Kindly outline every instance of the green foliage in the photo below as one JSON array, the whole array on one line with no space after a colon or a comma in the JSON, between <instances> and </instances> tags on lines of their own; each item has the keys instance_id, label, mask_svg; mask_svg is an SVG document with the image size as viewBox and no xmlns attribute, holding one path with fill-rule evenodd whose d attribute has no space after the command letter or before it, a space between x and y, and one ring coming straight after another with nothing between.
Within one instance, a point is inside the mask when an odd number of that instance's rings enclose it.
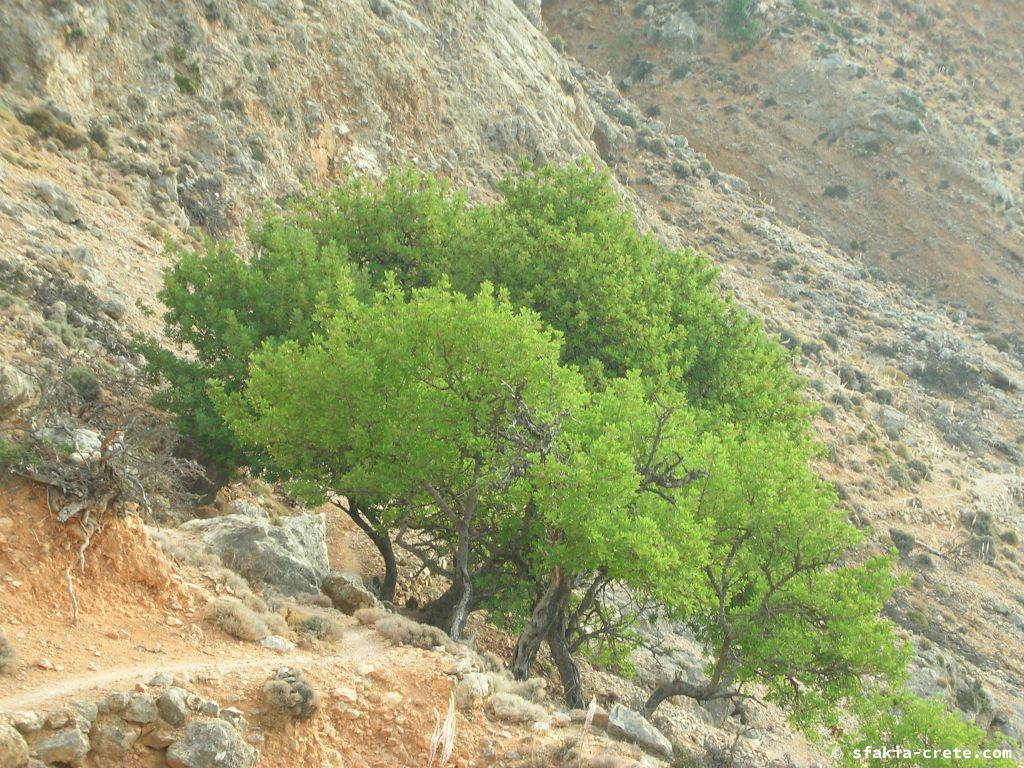
<instances>
[{"instance_id":1,"label":"green foliage","mask_svg":"<svg viewBox=\"0 0 1024 768\"><path fill-rule=\"evenodd\" d=\"M735 42L752 42L758 37L761 27L760 23L751 17L755 0L723 0L722 13L723 37Z\"/></svg>"},{"instance_id":2,"label":"green foliage","mask_svg":"<svg viewBox=\"0 0 1024 768\"><path fill-rule=\"evenodd\" d=\"M688 619L712 651L711 680L730 680L734 684L757 680L766 686L768 697L789 707L799 722L821 721L844 698L860 695L864 674L900 679L908 650L894 642L890 623L877 616L896 585L888 560L877 557L861 565L843 564L861 537L834 505L834 491L808 469L814 448L809 442L795 443L769 431L744 435L722 430L708 448L708 477L692 491L697 498L695 517L710 529L710 551L697 609Z\"/></svg>"},{"instance_id":3,"label":"green foliage","mask_svg":"<svg viewBox=\"0 0 1024 768\"><path fill-rule=\"evenodd\" d=\"M95 374L88 369L80 366L73 366L66 371L64 375L65 380L73 388L84 403L91 404L98 402L102 394L102 388Z\"/></svg>"},{"instance_id":4,"label":"green foliage","mask_svg":"<svg viewBox=\"0 0 1024 768\"><path fill-rule=\"evenodd\" d=\"M940 702L920 698L909 693L881 691L863 698L856 706L859 728L838 742L843 753L841 766L876 768L907 768L925 766L932 768L959 768L969 766L984 766L988 768L1010 768L1016 764L1012 758L966 758L962 752L967 749L979 755L984 751L998 748L976 725L963 721ZM916 750L933 750L928 757L912 754ZM899 746L900 752L881 753L887 747L893 749ZM948 749L951 754L943 754Z\"/></svg>"},{"instance_id":5,"label":"green foliage","mask_svg":"<svg viewBox=\"0 0 1024 768\"><path fill-rule=\"evenodd\" d=\"M155 399L156 404L175 414L179 429L193 440L196 454L215 470L229 469L244 463L261 465L263 459L252 451L244 451L210 404L207 382L216 378L227 392L239 391L247 378L248 357L266 341L291 339L305 342L321 324L321 312L327 313L352 292L352 272L343 250L331 245L319 246L308 233L273 219L260 231L260 251L249 261L244 260L230 243L209 243L203 251L169 250L175 261L164 273L164 284L158 296L168 308L164 315L168 339L183 352L175 353L151 338L136 341L148 360L150 372L168 382Z\"/></svg>"}]
</instances>

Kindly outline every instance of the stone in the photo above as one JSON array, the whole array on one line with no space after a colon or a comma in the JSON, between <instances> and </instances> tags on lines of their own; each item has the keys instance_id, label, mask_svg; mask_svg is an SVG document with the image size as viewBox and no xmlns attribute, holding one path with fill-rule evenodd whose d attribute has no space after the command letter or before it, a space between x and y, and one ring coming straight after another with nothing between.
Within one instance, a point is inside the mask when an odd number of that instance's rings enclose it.
<instances>
[{"instance_id":1,"label":"stone","mask_svg":"<svg viewBox=\"0 0 1024 768\"><path fill-rule=\"evenodd\" d=\"M243 576L254 585L261 583L274 586L283 593L296 597L303 594L320 592L320 585L329 572L326 539L326 522L324 514L312 514L281 518L277 526L269 521L236 514L231 514L209 519L192 520L182 525L183 529L202 533L205 546L211 552L219 556L224 565Z\"/></svg>"},{"instance_id":2,"label":"stone","mask_svg":"<svg viewBox=\"0 0 1024 768\"><path fill-rule=\"evenodd\" d=\"M357 574L345 572L332 572L323 580L321 591L330 598L334 608L346 614L351 615L361 608L375 607L379 604L377 598L365 588L361 579Z\"/></svg>"},{"instance_id":3,"label":"stone","mask_svg":"<svg viewBox=\"0 0 1024 768\"><path fill-rule=\"evenodd\" d=\"M13 366L5 363L0 363L0 417L11 413L34 398L39 391L34 382L29 376Z\"/></svg>"},{"instance_id":4,"label":"stone","mask_svg":"<svg viewBox=\"0 0 1024 768\"><path fill-rule=\"evenodd\" d=\"M35 197L40 200L59 221L69 224L77 223L79 219L79 211L75 202L68 193L49 181L39 180L32 183L32 189Z\"/></svg>"},{"instance_id":5,"label":"stone","mask_svg":"<svg viewBox=\"0 0 1024 768\"><path fill-rule=\"evenodd\" d=\"M43 718L39 713L32 711L14 713L11 717L11 725L22 734L28 735L40 731L43 726Z\"/></svg>"},{"instance_id":6,"label":"stone","mask_svg":"<svg viewBox=\"0 0 1024 768\"><path fill-rule=\"evenodd\" d=\"M0 766L12 768L21 768L28 765L30 755L28 746L21 734L14 727L0 721Z\"/></svg>"},{"instance_id":7,"label":"stone","mask_svg":"<svg viewBox=\"0 0 1024 768\"><path fill-rule=\"evenodd\" d=\"M124 711L130 700L130 695L122 692L115 692L108 695L106 701L108 709L112 713L119 713Z\"/></svg>"},{"instance_id":8,"label":"stone","mask_svg":"<svg viewBox=\"0 0 1024 768\"><path fill-rule=\"evenodd\" d=\"M174 679L173 675L166 673L158 673L149 681L148 685L152 687L157 687L164 688L173 685Z\"/></svg>"},{"instance_id":9,"label":"stone","mask_svg":"<svg viewBox=\"0 0 1024 768\"><path fill-rule=\"evenodd\" d=\"M248 729L248 724L244 717L244 713L236 707L227 707L221 710L219 718L231 724L237 730L243 732Z\"/></svg>"},{"instance_id":10,"label":"stone","mask_svg":"<svg viewBox=\"0 0 1024 768\"><path fill-rule=\"evenodd\" d=\"M124 712L123 716L125 720L136 723L145 724L150 723L158 719L159 713L157 706L153 699L149 696L142 694L137 694L132 696L127 707Z\"/></svg>"},{"instance_id":11,"label":"stone","mask_svg":"<svg viewBox=\"0 0 1024 768\"><path fill-rule=\"evenodd\" d=\"M139 727L128 723L119 717L113 716L105 716L94 722L89 735L92 754L98 765L107 765L111 767L123 765L128 754L139 734Z\"/></svg>"},{"instance_id":12,"label":"stone","mask_svg":"<svg viewBox=\"0 0 1024 768\"><path fill-rule=\"evenodd\" d=\"M50 737L35 744L35 754L38 759L47 764L59 763L71 766L81 766L91 746L86 735L76 728L71 728L57 733Z\"/></svg>"},{"instance_id":13,"label":"stone","mask_svg":"<svg viewBox=\"0 0 1024 768\"><path fill-rule=\"evenodd\" d=\"M144 727L142 733L138 741L145 746L157 750L165 749L176 741L178 737L178 733L170 725L164 724L157 724Z\"/></svg>"},{"instance_id":14,"label":"stone","mask_svg":"<svg viewBox=\"0 0 1024 768\"><path fill-rule=\"evenodd\" d=\"M98 717L98 707L96 703L87 701L72 701L69 705L70 708L78 713L82 718L91 724Z\"/></svg>"},{"instance_id":15,"label":"stone","mask_svg":"<svg viewBox=\"0 0 1024 768\"><path fill-rule=\"evenodd\" d=\"M186 692L180 688L174 687L169 687L161 693L156 702L157 709L161 718L172 726L179 726L187 719L189 712L186 702L187 696Z\"/></svg>"},{"instance_id":16,"label":"stone","mask_svg":"<svg viewBox=\"0 0 1024 768\"><path fill-rule=\"evenodd\" d=\"M100 308L103 313L114 320L122 320L127 311L127 307L123 302L113 299L109 299L104 301L100 304Z\"/></svg>"},{"instance_id":17,"label":"stone","mask_svg":"<svg viewBox=\"0 0 1024 768\"><path fill-rule=\"evenodd\" d=\"M258 757L257 750L245 742L237 730L230 723L217 719L195 720L188 725L183 736L168 748L166 758L169 768L249 768L255 764Z\"/></svg>"},{"instance_id":18,"label":"stone","mask_svg":"<svg viewBox=\"0 0 1024 768\"><path fill-rule=\"evenodd\" d=\"M295 644L286 639L276 635L269 635L260 642L262 647L281 653L288 653L295 650Z\"/></svg>"},{"instance_id":19,"label":"stone","mask_svg":"<svg viewBox=\"0 0 1024 768\"><path fill-rule=\"evenodd\" d=\"M620 704L615 704L609 714L608 732L611 736L636 743L643 748L666 757L672 757L672 746L666 737L640 714Z\"/></svg>"}]
</instances>

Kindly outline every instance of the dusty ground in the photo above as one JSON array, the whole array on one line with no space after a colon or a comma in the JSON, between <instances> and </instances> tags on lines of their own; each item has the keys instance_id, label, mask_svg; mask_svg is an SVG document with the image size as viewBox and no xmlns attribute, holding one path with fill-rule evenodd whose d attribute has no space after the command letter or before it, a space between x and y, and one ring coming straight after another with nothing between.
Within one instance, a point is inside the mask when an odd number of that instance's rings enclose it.
<instances>
[{"instance_id":1,"label":"dusty ground","mask_svg":"<svg viewBox=\"0 0 1024 768\"><path fill-rule=\"evenodd\" d=\"M0 714L31 709L50 712L70 700L92 700L114 690L144 690L156 673L169 673L206 697L242 710L252 725L263 766L387 766L424 764L437 716L444 717L454 679L447 673L458 659L448 655L394 645L349 617L337 617L346 628L340 642L304 644L295 652L282 655L230 637L203 620L203 608L214 592L214 581L202 568L169 561L135 515L110 520L94 535L86 552L84 572L79 567L80 536L75 525L62 526L52 518L43 490L9 479L0 490L0 516L12 520L15 532L0 551L0 628L20 653L15 675L0 676ZM457 713L453 765L539 765L564 742L582 737L579 725L543 733L496 723L479 710ZM261 687L271 672L284 666L302 669L324 699L320 710L311 720L298 724L264 723L261 714ZM346 519L337 515L330 524L332 565L353 568L362 563ZM621 756L640 755L632 748L591 733L586 753L595 757L610 750ZM148 750L129 763L130 768L157 765ZM78 609L77 623L67 586L69 568Z\"/></svg>"}]
</instances>

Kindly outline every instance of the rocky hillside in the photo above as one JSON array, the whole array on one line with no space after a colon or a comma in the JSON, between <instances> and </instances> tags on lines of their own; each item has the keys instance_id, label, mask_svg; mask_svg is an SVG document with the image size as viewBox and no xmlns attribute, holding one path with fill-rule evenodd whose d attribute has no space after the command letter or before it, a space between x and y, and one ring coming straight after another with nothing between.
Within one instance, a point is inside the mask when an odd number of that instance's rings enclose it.
<instances>
[{"instance_id":1,"label":"rocky hillside","mask_svg":"<svg viewBox=\"0 0 1024 768\"><path fill-rule=\"evenodd\" d=\"M852 520L871 532L874 548L897 547L909 582L888 608L917 648L911 685L921 693L941 695L991 731L1024 737L1024 552L1023 411L1019 390L1024 384L1022 153L1023 18L1011 0L918 3L847 0L769 0L756 5L757 34L745 43L724 36L720 3L710 0L618 2L475 0L187 0L36 3L14 0L0 6L0 422L5 434L26 429L33 407L59 383L93 374L98 390L74 386L75 407L60 419L61 429L107 434L140 409L146 387L126 340L135 331L159 332L156 301L165 237L184 243L240 233L246 218L308 184L329 184L347 171L376 175L405 161L450 177L481 201L492 196L494 182L522 157L541 163L588 155L608 164L651 228L665 240L702 249L721 265L723 283L793 349L822 412L817 426L830 451L819 470L837 483ZM777 714L681 706L660 711L657 725L695 752L737 742L752 765L790 757L803 765L825 760L782 728ZM660 674L679 668L699 673L697 650L678 626L650 626L661 650L639 659L639 688L592 670L586 679L610 708L619 697L634 707ZM195 515L169 488L150 493L151 522ZM0 553L14 558L25 541L0 513ZM0 629L32 647L31 618L14 625L3 612ZM26 600L7 579L0 587L10 606ZM50 585L47 597L64 602L63 584ZM164 451L173 439L153 438L151 449ZM33 686L33 668L17 684Z\"/></svg>"}]
</instances>

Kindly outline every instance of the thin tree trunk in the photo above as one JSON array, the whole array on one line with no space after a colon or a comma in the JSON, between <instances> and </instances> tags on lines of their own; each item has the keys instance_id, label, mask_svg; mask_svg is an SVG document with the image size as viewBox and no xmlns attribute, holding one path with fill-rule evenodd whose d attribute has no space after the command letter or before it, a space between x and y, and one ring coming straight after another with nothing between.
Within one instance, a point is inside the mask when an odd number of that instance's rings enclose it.
<instances>
[{"instance_id":1,"label":"thin tree trunk","mask_svg":"<svg viewBox=\"0 0 1024 768\"><path fill-rule=\"evenodd\" d=\"M565 603L548 631L547 642L560 677L564 692L564 697L567 705L573 709L583 709L585 705L579 671L566 640L566 620Z\"/></svg>"},{"instance_id":2,"label":"thin tree trunk","mask_svg":"<svg viewBox=\"0 0 1024 768\"><path fill-rule=\"evenodd\" d=\"M349 498L344 509L350 518L370 539L377 549L383 561L385 569L385 574L379 597L383 601L393 602L397 583L398 573L397 564L392 543L387 531L378 531L375 526L376 522L369 512L360 507L357 501Z\"/></svg>"},{"instance_id":3,"label":"thin tree trunk","mask_svg":"<svg viewBox=\"0 0 1024 768\"><path fill-rule=\"evenodd\" d=\"M526 680L541 646L557 618L564 610L571 592L571 580L561 567L555 567L549 585L544 594L536 604L528 621L518 639L511 665L512 676L518 680Z\"/></svg>"},{"instance_id":4,"label":"thin tree trunk","mask_svg":"<svg viewBox=\"0 0 1024 768\"><path fill-rule=\"evenodd\" d=\"M459 546L456 554L455 571L455 586L458 597L454 607L448 624L445 628L453 640L460 641L470 612L473 592L469 567L469 534L468 525L459 531Z\"/></svg>"}]
</instances>

